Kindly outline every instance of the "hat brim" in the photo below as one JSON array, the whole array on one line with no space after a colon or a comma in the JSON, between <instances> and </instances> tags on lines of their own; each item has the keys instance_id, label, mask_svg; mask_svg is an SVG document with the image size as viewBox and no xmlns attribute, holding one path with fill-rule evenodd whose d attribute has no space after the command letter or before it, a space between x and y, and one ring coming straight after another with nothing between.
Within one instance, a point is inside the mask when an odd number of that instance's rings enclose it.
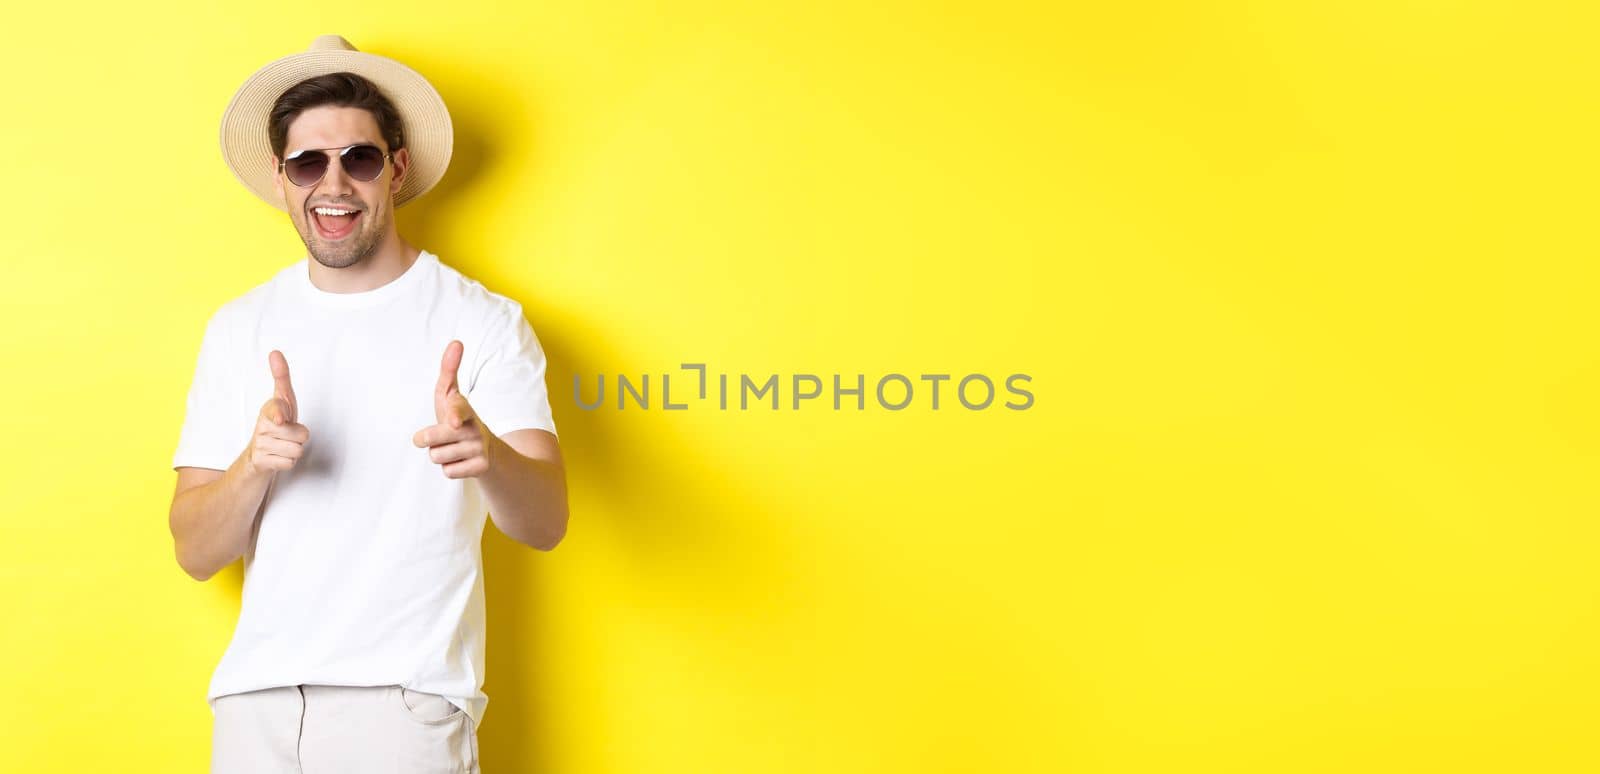
<instances>
[{"instance_id":1,"label":"hat brim","mask_svg":"<svg viewBox=\"0 0 1600 774\"><path fill-rule=\"evenodd\" d=\"M337 50L305 52L281 58L264 66L245 81L224 111L219 134L223 158L240 182L264 201L283 211L284 204L274 187L276 170L273 164L267 123L272 106L285 90L306 79L333 72L352 72L371 80L394 105L402 120L405 147L409 148L410 170L393 200L397 208L431 189L442 177L448 165L453 147L453 127L442 97L421 74L392 59L360 51Z\"/></svg>"}]
</instances>

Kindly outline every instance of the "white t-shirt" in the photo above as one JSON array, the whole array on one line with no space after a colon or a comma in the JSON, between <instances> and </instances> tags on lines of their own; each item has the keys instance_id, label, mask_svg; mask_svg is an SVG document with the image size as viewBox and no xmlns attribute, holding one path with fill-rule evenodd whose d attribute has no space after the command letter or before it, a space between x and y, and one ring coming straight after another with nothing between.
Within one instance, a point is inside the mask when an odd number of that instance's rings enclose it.
<instances>
[{"instance_id":1,"label":"white t-shirt","mask_svg":"<svg viewBox=\"0 0 1600 774\"><path fill-rule=\"evenodd\" d=\"M279 349L287 360L300 421L311 434L294 469L278 472L264 499L264 510L246 554L241 611L233 637L213 675L206 700L251 690L298 684L369 686L394 684L447 697L480 723L489 697L484 694L485 598L480 545L488 510L476 478L452 479L411 441L416 431L435 423L434 394L446 346L454 338L464 344L457 385L481 420L496 436L527 427L555 431L545 383L546 355L517 302L495 293L424 251L400 277L371 291L333 294L311 284L307 257L216 310L206 326L173 464L225 470L248 445L261 406L274 394L268 353Z\"/></svg>"}]
</instances>

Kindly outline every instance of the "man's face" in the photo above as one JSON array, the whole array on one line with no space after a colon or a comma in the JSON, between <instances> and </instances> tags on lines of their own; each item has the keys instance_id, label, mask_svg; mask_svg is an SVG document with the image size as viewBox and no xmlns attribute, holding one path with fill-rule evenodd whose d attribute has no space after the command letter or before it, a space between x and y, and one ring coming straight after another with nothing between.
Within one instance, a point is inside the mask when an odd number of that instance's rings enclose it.
<instances>
[{"instance_id":1,"label":"man's face","mask_svg":"<svg viewBox=\"0 0 1600 774\"><path fill-rule=\"evenodd\" d=\"M350 177L337 158L331 160L323 177L311 186L299 187L288 181L280 169L275 176L275 185L310 255L327 268L346 268L369 258L393 230L393 194L398 191L409 164L407 149L399 150L377 179L366 183ZM388 151L372 113L362 108L322 106L303 111L289 126L284 154L286 158L303 149L341 149L352 144L369 143ZM355 212L351 215L332 216L315 212L320 206ZM274 166L282 159L274 158Z\"/></svg>"}]
</instances>

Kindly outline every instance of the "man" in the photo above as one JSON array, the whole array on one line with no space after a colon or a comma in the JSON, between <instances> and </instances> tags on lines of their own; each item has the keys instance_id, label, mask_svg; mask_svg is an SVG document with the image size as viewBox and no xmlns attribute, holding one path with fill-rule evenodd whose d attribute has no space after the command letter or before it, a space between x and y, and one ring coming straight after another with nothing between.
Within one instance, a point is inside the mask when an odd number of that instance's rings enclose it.
<instances>
[{"instance_id":1,"label":"man","mask_svg":"<svg viewBox=\"0 0 1600 774\"><path fill-rule=\"evenodd\" d=\"M213 772L478 772L477 730L484 712L485 610L480 545L486 514L509 537L546 551L563 539L568 517L564 468L544 382L545 356L518 303L490 291L398 235L392 210L430 189L444 175L453 135L443 100L422 76L392 60L360 52L339 36L322 36L304 53L273 61L245 82L223 115L222 152L236 176L261 198L286 211L309 254L216 311L206 325L173 465L179 476L169 518L179 565L201 581L243 556L245 572L240 619L207 691L213 715Z\"/></svg>"}]
</instances>

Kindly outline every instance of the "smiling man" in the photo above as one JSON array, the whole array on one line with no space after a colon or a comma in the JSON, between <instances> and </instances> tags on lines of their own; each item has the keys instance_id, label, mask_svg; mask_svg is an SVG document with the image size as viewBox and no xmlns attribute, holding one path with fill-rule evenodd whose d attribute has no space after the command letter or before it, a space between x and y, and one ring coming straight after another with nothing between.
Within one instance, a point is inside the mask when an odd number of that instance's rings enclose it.
<instances>
[{"instance_id":1,"label":"smiling man","mask_svg":"<svg viewBox=\"0 0 1600 774\"><path fill-rule=\"evenodd\" d=\"M486 520L519 542L547 552L564 537L568 517L565 473L544 381L546 357L520 306L407 242L397 231L393 210L433 188L449 162L453 131L442 98L422 76L395 61L358 51L340 36L322 36L306 52L274 61L246 80L223 115L222 152L237 177L258 196L287 213L308 254L212 313L205 330L173 464L179 476L169 516L178 564L201 581L243 557L244 583L239 621L210 683L207 699L213 714L213 772L478 772L477 729L484 715L485 599L480 543Z\"/></svg>"}]
</instances>

